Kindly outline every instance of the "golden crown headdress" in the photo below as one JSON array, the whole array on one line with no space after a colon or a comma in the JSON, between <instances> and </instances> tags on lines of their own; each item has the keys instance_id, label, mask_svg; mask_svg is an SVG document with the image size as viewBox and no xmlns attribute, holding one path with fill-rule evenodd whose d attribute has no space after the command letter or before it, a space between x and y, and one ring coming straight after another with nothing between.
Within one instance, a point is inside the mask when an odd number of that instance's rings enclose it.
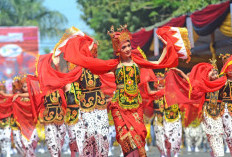
<instances>
[{"instance_id":1,"label":"golden crown headdress","mask_svg":"<svg viewBox=\"0 0 232 157\"><path fill-rule=\"evenodd\" d=\"M220 58L223 60L229 59L228 58L232 55L228 53L224 54L220 54L219 57Z\"/></svg>"},{"instance_id":2,"label":"golden crown headdress","mask_svg":"<svg viewBox=\"0 0 232 157\"><path fill-rule=\"evenodd\" d=\"M117 28L117 32L114 31L114 26L111 26L110 32L109 30L108 33L110 35L112 42L113 48L115 53L118 53L120 50L121 43L122 43L129 40L130 42L131 38L131 33L128 31L127 26L127 25L122 26L121 24L120 27L121 28Z\"/></svg>"},{"instance_id":3,"label":"golden crown headdress","mask_svg":"<svg viewBox=\"0 0 232 157\"><path fill-rule=\"evenodd\" d=\"M209 59L210 62L214 69L218 70L216 62L218 61L215 59Z\"/></svg>"},{"instance_id":4,"label":"golden crown headdress","mask_svg":"<svg viewBox=\"0 0 232 157\"><path fill-rule=\"evenodd\" d=\"M20 76L16 76L13 78L13 82L16 82L21 80L21 77Z\"/></svg>"},{"instance_id":5,"label":"golden crown headdress","mask_svg":"<svg viewBox=\"0 0 232 157\"><path fill-rule=\"evenodd\" d=\"M21 83L26 83L27 74L24 74L19 77L21 77L20 80L21 78Z\"/></svg>"},{"instance_id":6,"label":"golden crown headdress","mask_svg":"<svg viewBox=\"0 0 232 157\"><path fill-rule=\"evenodd\" d=\"M160 72L157 72L156 75L158 77L164 77L164 74Z\"/></svg>"},{"instance_id":7,"label":"golden crown headdress","mask_svg":"<svg viewBox=\"0 0 232 157\"><path fill-rule=\"evenodd\" d=\"M156 87L160 84L164 85L165 83L165 81L164 74L160 72L158 72L155 74L157 78L157 81L155 81L154 86L154 87L158 88Z\"/></svg>"}]
</instances>

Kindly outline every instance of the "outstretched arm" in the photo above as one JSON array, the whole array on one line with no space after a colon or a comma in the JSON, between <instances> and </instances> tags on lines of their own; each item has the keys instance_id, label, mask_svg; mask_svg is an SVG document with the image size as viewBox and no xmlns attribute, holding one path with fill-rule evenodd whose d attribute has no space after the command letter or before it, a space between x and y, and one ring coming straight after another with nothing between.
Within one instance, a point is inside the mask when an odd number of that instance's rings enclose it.
<instances>
[{"instance_id":1,"label":"outstretched arm","mask_svg":"<svg viewBox=\"0 0 232 157\"><path fill-rule=\"evenodd\" d=\"M54 65L56 70L59 71L60 71L59 65L60 61L60 57L58 56L54 56L53 58L52 56L52 61Z\"/></svg>"},{"instance_id":2,"label":"outstretched arm","mask_svg":"<svg viewBox=\"0 0 232 157\"><path fill-rule=\"evenodd\" d=\"M18 93L20 94L15 94L12 100L13 101L14 101L19 97L29 97L29 93Z\"/></svg>"},{"instance_id":3,"label":"outstretched arm","mask_svg":"<svg viewBox=\"0 0 232 157\"><path fill-rule=\"evenodd\" d=\"M147 88L148 94L154 95L153 94L157 93L157 91L153 90L150 89L149 83L147 83Z\"/></svg>"},{"instance_id":4,"label":"outstretched arm","mask_svg":"<svg viewBox=\"0 0 232 157\"><path fill-rule=\"evenodd\" d=\"M7 94L2 91L0 91L0 95L7 97L13 96L13 94Z\"/></svg>"},{"instance_id":5,"label":"outstretched arm","mask_svg":"<svg viewBox=\"0 0 232 157\"><path fill-rule=\"evenodd\" d=\"M189 79L189 78L184 72L177 68L170 68L173 70L177 71L184 79L188 81Z\"/></svg>"},{"instance_id":6,"label":"outstretched arm","mask_svg":"<svg viewBox=\"0 0 232 157\"><path fill-rule=\"evenodd\" d=\"M151 63L156 64L160 64L160 63L164 58L167 52L166 46L163 50L163 51L158 61L150 61ZM161 41L166 45L167 45L167 42L160 36L158 36Z\"/></svg>"}]
</instances>

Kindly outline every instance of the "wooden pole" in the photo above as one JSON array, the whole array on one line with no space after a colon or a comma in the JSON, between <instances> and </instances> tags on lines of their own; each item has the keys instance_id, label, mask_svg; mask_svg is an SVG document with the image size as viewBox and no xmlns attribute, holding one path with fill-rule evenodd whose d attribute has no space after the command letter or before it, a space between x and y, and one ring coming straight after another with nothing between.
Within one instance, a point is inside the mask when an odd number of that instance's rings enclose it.
<instances>
[{"instance_id":1,"label":"wooden pole","mask_svg":"<svg viewBox=\"0 0 232 157\"><path fill-rule=\"evenodd\" d=\"M212 59L215 60L216 60L216 56L215 43L215 33L214 31L211 35L210 49L210 50L212 54Z\"/></svg>"}]
</instances>

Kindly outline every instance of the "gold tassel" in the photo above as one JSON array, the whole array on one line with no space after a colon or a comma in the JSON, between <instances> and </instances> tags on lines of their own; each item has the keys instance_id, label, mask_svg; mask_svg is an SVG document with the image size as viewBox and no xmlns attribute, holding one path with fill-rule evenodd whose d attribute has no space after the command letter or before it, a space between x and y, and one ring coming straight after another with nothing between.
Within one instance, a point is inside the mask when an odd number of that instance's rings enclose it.
<instances>
[{"instance_id":1,"label":"gold tassel","mask_svg":"<svg viewBox=\"0 0 232 157\"><path fill-rule=\"evenodd\" d=\"M146 61L147 59L146 55L142 49L138 46L137 48L142 56L143 56L143 57Z\"/></svg>"}]
</instances>

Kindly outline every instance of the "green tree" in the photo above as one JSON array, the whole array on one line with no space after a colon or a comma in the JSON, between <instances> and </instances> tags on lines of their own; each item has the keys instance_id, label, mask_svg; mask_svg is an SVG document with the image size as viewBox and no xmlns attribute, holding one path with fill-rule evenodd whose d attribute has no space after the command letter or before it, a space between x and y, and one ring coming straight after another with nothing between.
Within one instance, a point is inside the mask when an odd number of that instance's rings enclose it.
<instances>
[{"instance_id":1,"label":"green tree","mask_svg":"<svg viewBox=\"0 0 232 157\"><path fill-rule=\"evenodd\" d=\"M51 51L52 50L48 47L46 47L42 50L44 50L45 54L49 54Z\"/></svg>"},{"instance_id":2,"label":"green tree","mask_svg":"<svg viewBox=\"0 0 232 157\"><path fill-rule=\"evenodd\" d=\"M87 0L89 1L83 0L76 0L79 6L83 12L83 17L82 15L83 20L87 22L97 33L101 33L100 36L106 39L107 30L110 29L111 25L119 26L121 24L128 24L129 30L133 32L142 27L145 27L154 24L156 21L165 19L171 15L173 11L177 9L180 2L177 2L173 0L152 0L154 1L146 0L136 0L138 1L130 0Z\"/></svg>"},{"instance_id":3,"label":"green tree","mask_svg":"<svg viewBox=\"0 0 232 157\"><path fill-rule=\"evenodd\" d=\"M40 33L42 37L55 37L61 33L59 32L64 32L63 24L68 20L60 13L56 11L51 11L44 6L43 5L43 0L1 0L0 3L0 26L38 26L40 30Z\"/></svg>"},{"instance_id":4,"label":"green tree","mask_svg":"<svg viewBox=\"0 0 232 157\"><path fill-rule=\"evenodd\" d=\"M146 0L136 0L138 1L130 0L87 0L89 1L83 0L77 0L78 6L83 12L82 18L89 26L95 30L96 35L96 39L98 39L100 44L99 49L99 58L105 59L112 58L112 46L108 47L111 43L109 36L107 34L107 30L109 30L112 25L119 28L119 25L127 24L130 31L133 32L137 30L142 27L153 25L158 19L164 19L168 17L174 10L178 8L179 1L178 3L173 0L152 0L154 1ZM171 5L170 2L172 2L176 5Z\"/></svg>"},{"instance_id":5,"label":"green tree","mask_svg":"<svg viewBox=\"0 0 232 157\"><path fill-rule=\"evenodd\" d=\"M200 10L207 6L211 4L215 4L221 2L226 1L228 0L193 0L195 1L191 0L183 0L182 3L182 4L178 9L173 12L172 16L177 16L188 13L192 13L197 10Z\"/></svg>"}]
</instances>

